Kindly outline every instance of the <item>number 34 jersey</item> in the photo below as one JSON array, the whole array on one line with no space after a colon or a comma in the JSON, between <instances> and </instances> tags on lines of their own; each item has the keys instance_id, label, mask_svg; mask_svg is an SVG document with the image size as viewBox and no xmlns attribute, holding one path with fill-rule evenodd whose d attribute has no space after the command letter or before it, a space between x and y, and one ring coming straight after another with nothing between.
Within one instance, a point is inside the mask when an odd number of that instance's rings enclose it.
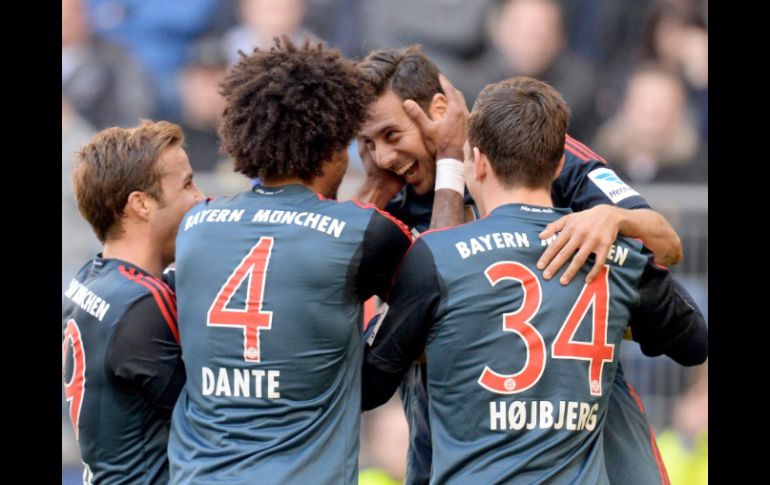
<instances>
[{"instance_id":1,"label":"number 34 jersey","mask_svg":"<svg viewBox=\"0 0 770 485\"><path fill-rule=\"evenodd\" d=\"M211 199L194 207L183 219L177 239L176 279L180 340L189 380L173 412L169 452L172 483L356 483L359 439L362 302L375 293L383 297L411 238L405 227L380 211L351 201L340 203L324 199L301 185L258 187L235 196Z\"/></svg>"},{"instance_id":2,"label":"number 34 jersey","mask_svg":"<svg viewBox=\"0 0 770 485\"><path fill-rule=\"evenodd\" d=\"M644 353L660 355L668 345L692 331L698 319L683 316L667 270L655 267L637 240L617 239L599 276L590 285L584 283L588 265L565 287L555 278L546 282L535 266L544 249L537 235L550 223L570 211L509 203L497 208L486 218L455 228L426 233L416 241L401 266L388 299L390 307L365 355L366 365L398 376L425 347L426 354L433 455L431 483L550 483L607 483L601 432L618 360L620 342L629 324ZM364 407L371 391L366 378L364 384ZM645 316L642 323L630 318L632 314Z\"/></svg>"}]
</instances>

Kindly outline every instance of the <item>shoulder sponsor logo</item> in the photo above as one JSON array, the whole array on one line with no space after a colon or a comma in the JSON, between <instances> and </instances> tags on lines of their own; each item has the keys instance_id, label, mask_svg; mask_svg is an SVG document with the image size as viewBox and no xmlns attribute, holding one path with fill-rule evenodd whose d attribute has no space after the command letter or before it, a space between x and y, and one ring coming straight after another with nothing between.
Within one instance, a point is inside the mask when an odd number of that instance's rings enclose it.
<instances>
[{"instance_id":1,"label":"shoulder sponsor logo","mask_svg":"<svg viewBox=\"0 0 770 485\"><path fill-rule=\"evenodd\" d=\"M599 168L590 172L588 176L597 187L614 203L616 203L625 199L639 194L618 177L613 170L606 168Z\"/></svg>"}]
</instances>

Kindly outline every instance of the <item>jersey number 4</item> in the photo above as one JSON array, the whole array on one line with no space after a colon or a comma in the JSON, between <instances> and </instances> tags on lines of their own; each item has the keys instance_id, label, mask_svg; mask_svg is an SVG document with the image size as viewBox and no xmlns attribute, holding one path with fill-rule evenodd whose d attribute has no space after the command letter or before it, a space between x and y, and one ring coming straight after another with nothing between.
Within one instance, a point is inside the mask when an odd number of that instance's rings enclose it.
<instances>
[{"instance_id":1,"label":"jersey number 4","mask_svg":"<svg viewBox=\"0 0 770 485\"><path fill-rule=\"evenodd\" d=\"M79 432L79 418L84 396L85 382L85 360L84 349L80 331L74 319L70 319L67 323L64 334L64 339L62 345L62 370L65 380L65 398L69 405L69 412L76 439L78 438ZM65 365L70 348L72 359L72 371L69 383L66 379Z\"/></svg>"},{"instance_id":2,"label":"jersey number 4","mask_svg":"<svg viewBox=\"0 0 770 485\"><path fill-rule=\"evenodd\" d=\"M521 284L524 292L521 306L517 311L503 314L503 331L517 333L526 343L527 357L525 365L519 372L512 374L501 374L486 366L478 381L481 386L493 392L501 394L514 394L527 390L536 384L542 376L546 363L546 345L542 336L536 327L532 325L531 320L537 313L542 301L542 291L536 275L524 265L509 261L503 261L489 266L484 272L492 287L502 280L514 280ZM608 311L608 268L606 265L592 283L585 285L551 346L552 358L585 360L589 362L588 382L591 395L602 396L602 373L604 364L613 360L614 354L614 345L607 342ZM592 342L575 341L574 336L583 318L592 307Z\"/></svg>"},{"instance_id":3,"label":"jersey number 4","mask_svg":"<svg viewBox=\"0 0 770 485\"><path fill-rule=\"evenodd\" d=\"M243 259L233 271L219 291L208 311L207 320L207 325L243 328L244 344L243 352L244 360L248 362L260 362L260 344L259 339L261 329L270 330L272 322L272 312L262 310L266 275L274 241L273 237L262 237ZM228 304L237 290L248 278L245 306L240 309L227 308Z\"/></svg>"}]
</instances>

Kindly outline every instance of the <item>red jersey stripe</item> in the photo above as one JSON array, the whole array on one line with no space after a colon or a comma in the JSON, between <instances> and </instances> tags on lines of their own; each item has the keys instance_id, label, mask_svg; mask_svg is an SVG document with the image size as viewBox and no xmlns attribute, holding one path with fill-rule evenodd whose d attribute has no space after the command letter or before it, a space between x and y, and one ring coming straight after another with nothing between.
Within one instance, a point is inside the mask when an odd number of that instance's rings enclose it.
<instances>
[{"instance_id":1,"label":"red jersey stripe","mask_svg":"<svg viewBox=\"0 0 770 485\"><path fill-rule=\"evenodd\" d=\"M177 343L180 342L179 334L176 323L176 310L175 307L173 311L174 317L169 311L168 302L163 300L164 299L160 292L155 286L148 282L145 276L129 270L124 266L120 264L119 269L120 273L124 275L128 279L147 288L150 291L158 306Z\"/></svg>"}]
</instances>

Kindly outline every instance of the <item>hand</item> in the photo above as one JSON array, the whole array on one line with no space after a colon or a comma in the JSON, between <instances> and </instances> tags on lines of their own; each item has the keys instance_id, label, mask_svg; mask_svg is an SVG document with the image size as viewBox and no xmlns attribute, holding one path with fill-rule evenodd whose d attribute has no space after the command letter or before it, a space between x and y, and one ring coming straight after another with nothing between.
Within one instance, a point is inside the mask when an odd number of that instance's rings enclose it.
<instances>
[{"instance_id":1,"label":"hand","mask_svg":"<svg viewBox=\"0 0 770 485\"><path fill-rule=\"evenodd\" d=\"M443 116L432 120L414 100L405 100L403 105L406 112L419 128L427 146L435 148L437 159L444 158L453 158L463 161L463 146L467 137L467 125L469 117L469 112L462 93L453 86L441 73L439 78L447 100L447 108Z\"/></svg>"},{"instance_id":2,"label":"hand","mask_svg":"<svg viewBox=\"0 0 770 485\"><path fill-rule=\"evenodd\" d=\"M364 185L357 198L367 202L371 202L381 208L384 207L384 204L398 193L405 184L405 180L389 170L383 170L376 165L373 155L362 140L358 138L358 151L364 168L366 173L366 179ZM370 200L372 198L378 199L380 201Z\"/></svg>"},{"instance_id":3,"label":"hand","mask_svg":"<svg viewBox=\"0 0 770 485\"><path fill-rule=\"evenodd\" d=\"M596 277L605 262L611 246L619 233L620 225L620 218L615 207L608 205L599 205L590 209L566 215L548 225L544 231L539 234L540 239L547 239L558 232L560 233L543 254L537 264L537 268L543 270L543 277L549 281L574 253L574 257L559 281L563 285L568 284L583 265L591 254L595 254L595 263L585 280L588 284Z\"/></svg>"}]
</instances>

